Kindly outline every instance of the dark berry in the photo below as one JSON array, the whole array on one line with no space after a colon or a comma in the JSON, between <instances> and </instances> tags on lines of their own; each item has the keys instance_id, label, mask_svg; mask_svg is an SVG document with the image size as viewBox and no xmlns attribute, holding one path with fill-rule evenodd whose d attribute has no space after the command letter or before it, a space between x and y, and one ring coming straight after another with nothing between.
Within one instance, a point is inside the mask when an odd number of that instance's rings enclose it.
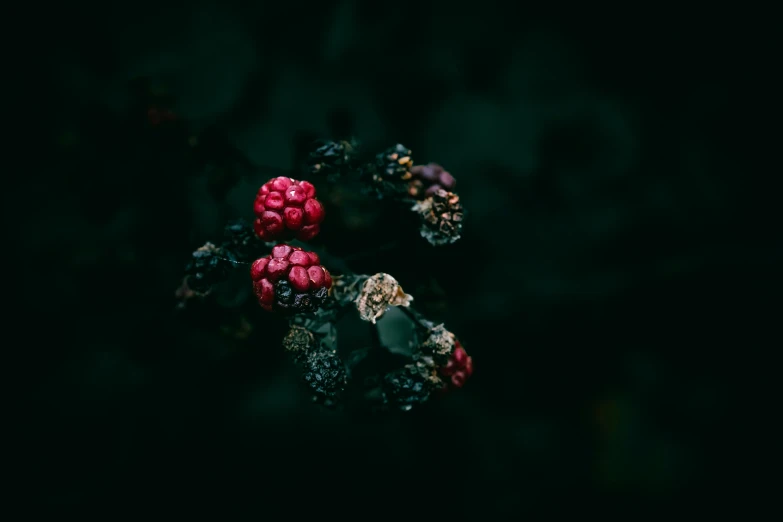
<instances>
[{"instance_id":1,"label":"dark berry","mask_svg":"<svg viewBox=\"0 0 783 522\"><path fill-rule=\"evenodd\" d=\"M271 255L258 259L252 263L250 271L254 292L262 308L269 311L273 310L291 313L305 313L317 311L325 302L332 284L331 275L321 264L317 253L305 251L301 248L280 244L273 247Z\"/></svg>"},{"instance_id":2,"label":"dark berry","mask_svg":"<svg viewBox=\"0 0 783 522\"><path fill-rule=\"evenodd\" d=\"M273 179L264 184L258 191L254 204L254 213L257 218L254 223L254 229L259 238L266 242L296 238L302 241L309 241L319 233L320 225L325 215L323 206L316 198L316 189L311 183L281 176Z\"/></svg>"},{"instance_id":3,"label":"dark berry","mask_svg":"<svg viewBox=\"0 0 783 522\"><path fill-rule=\"evenodd\" d=\"M410 170L413 164L412 159L412 152L401 144L397 144L376 156L374 164L366 172L371 176L372 188L378 198L406 196L408 190L408 184L412 177Z\"/></svg>"},{"instance_id":4,"label":"dark berry","mask_svg":"<svg viewBox=\"0 0 783 522\"><path fill-rule=\"evenodd\" d=\"M227 279L232 268L236 265L235 260L231 252L215 246L211 243L207 243L192 253L192 257L185 270L187 277L187 284L190 289L198 293L207 293L213 285L223 282Z\"/></svg>"},{"instance_id":5,"label":"dark berry","mask_svg":"<svg viewBox=\"0 0 783 522\"><path fill-rule=\"evenodd\" d=\"M442 382L434 371L428 366L420 362L408 364L402 368L389 373L384 376L383 385L384 396L387 403L402 410L410 410L414 405L422 403L429 399L432 392L442 386Z\"/></svg>"},{"instance_id":6,"label":"dark berry","mask_svg":"<svg viewBox=\"0 0 783 522\"><path fill-rule=\"evenodd\" d=\"M333 398L340 394L344 389L346 384L346 373L344 364L336 354L330 351L321 350L311 353L306 359L303 364L303 380L313 394L322 397Z\"/></svg>"},{"instance_id":7,"label":"dark berry","mask_svg":"<svg viewBox=\"0 0 783 522\"><path fill-rule=\"evenodd\" d=\"M248 262L258 257L266 248L264 244L255 233L252 225L244 220L240 219L230 223L225 227L224 233L226 240L221 248L226 251L229 251L237 261Z\"/></svg>"},{"instance_id":8,"label":"dark berry","mask_svg":"<svg viewBox=\"0 0 783 522\"><path fill-rule=\"evenodd\" d=\"M355 152L355 148L354 144L347 141L319 141L316 149L309 154L308 161L309 170L313 174L324 174L328 176L335 177L342 173L342 170L349 165Z\"/></svg>"},{"instance_id":9,"label":"dark berry","mask_svg":"<svg viewBox=\"0 0 783 522\"><path fill-rule=\"evenodd\" d=\"M283 346L293 357L295 361L300 362L304 361L312 353L318 348L319 344L312 331L297 325L293 325L283 340Z\"/></svg>"}]
</instances>

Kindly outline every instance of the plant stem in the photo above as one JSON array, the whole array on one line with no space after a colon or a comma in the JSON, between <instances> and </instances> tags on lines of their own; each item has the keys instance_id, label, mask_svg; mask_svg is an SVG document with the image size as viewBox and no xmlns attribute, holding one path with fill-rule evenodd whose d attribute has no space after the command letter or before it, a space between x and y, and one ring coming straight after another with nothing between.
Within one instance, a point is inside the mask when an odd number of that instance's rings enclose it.
<instances>
[{"instance_id":1,"label":"plant stem","mask_svg":"<svg viewBox=\"0 0 783 522\"><path fill-rule=\"evenodd\" d=\"M372 346L372 348L378 350L384 348L381 341L377 324L369 323Z\"/></svg>"},{"instance_id":2,"label":"plant stem","mask_svg":"<svg viewBox=\"0 0 783 522\"><path fill-rule=\"evenodd\" d=\"M423 330L428 331L434 326L432 322L428 320L420 313L411 307L401 306L397 308L404 313L407 317L417 325L417 327Z\"/></svg>"}]
</instances>

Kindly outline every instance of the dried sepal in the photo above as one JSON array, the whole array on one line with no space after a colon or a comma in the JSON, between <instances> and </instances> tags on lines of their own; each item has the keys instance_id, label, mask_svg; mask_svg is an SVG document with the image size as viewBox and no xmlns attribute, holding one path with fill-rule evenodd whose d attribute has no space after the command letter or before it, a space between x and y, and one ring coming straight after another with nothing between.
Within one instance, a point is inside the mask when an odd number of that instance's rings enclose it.
<instances>
[{"instance_id":1,"label":"dried sepal","mask_svg":"<svg viewBox=\"0 0 783 522\"><path fill-rule=\"evenodd\" d=\"M362 286L359 295L356 300L356 306L361 319L376 324L376 320L382 316L390 306L399 306L408 307L413 299L413 297L405 293L395 278L385 273L378 273L368 278Z\"/></svg>"},{"instance_id":2,"label":"dried sepal","mask_svg":"<svg viewBox=\"0 0 783 522\"><path fill-rule=\"evenodd\" d=\"M454 334L446 329L444 325L440 324L430 329L429 334L425 340L420 344L419 349L421 353L430 356L439 364L445 364L455 349L456 342L456 338Z\"/></svg>"},{"instance_id":3,"label":"dried sepal","mask_svg":"<svg viewBox=\"0 0 783 522\"><path fill-rule=\"evenodd\" d=\"M292 325L283 340L283 347L296 361L304 360L308 355L316 350L319 344L313 332L306 328L296 325Z\"/></svg>"},{"instance_id":4,"label":"dried sepal","mask_svg":"<svg viewBox=\"0 0 783 522\"><path fill-rule=\"evenodd\" d=\"M419 215L421 220L420 234L433 246L439 246L454 243L460 238L464 215L460 200L457 194L440 189L425 199L414 204L411 210Z\"/></svg>"}]
</instances>

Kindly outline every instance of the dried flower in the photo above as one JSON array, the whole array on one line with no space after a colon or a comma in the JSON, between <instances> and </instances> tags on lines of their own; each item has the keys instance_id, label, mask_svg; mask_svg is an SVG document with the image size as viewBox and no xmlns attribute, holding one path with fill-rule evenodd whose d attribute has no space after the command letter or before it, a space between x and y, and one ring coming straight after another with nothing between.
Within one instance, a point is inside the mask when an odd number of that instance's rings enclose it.
<instances>
[{"instance_id":1,"label":"dried flower","mask_svg":"<svg viewBox=\"0 0 783 522\"><path fill-rule=\"evenodd\" d=\"M360 293L356 301L356 305L361 319L373 323L384 314L388 307L393 306L409 306L414 297L405 293L395 278L385 273L378 273L367 279L362 286Z\"/></svg>"}]
</instances>

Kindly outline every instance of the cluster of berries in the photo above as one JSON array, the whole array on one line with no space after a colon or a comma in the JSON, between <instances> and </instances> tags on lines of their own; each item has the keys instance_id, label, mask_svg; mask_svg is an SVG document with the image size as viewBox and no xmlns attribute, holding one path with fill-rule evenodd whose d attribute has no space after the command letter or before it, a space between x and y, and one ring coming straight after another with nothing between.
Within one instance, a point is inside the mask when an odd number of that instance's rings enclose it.
<instances>
[{"instance_id":1,"label":"cluster of berries","mask_svg":"<svg viewBox=\"0 0 783 522\"><path fill-rule=\"evenodd\" d=\"M311 183L281 176L274 178L261 186L257 194L254 205L254 212L256 219L254 225L256 233L261 239L267 242L278 240L288 240L296 238L302 241L308 241L314 238L320 231L320 224L325 216L323 205L316 199L316 189Z\"/></svg>"},{"instance_id":2,"label":"cluster of berries","mask_svg":"<svg viewBox=\"0 0 783 522\"><path fill-rule=\"evenodd\" d=\"M187 288L198 293L206 293L212 285L225 280L232 269L239 265L248 265L254 296L262 309L289 317L292 329L283 343L302 370L303 378L310 391L322 404L334 404L346 386L349 372L333 347L327 348L314 332L296 323L303 318L314 317L330 308L345 308L349 303L356 307L361 319L374 323L389 306L409 307L412 297L404 293L395 279L388 275L362 276L363 285L340 286L341 278L337 278L337 290L358 289L357 294L346 301L332 295L334 281L318 254L286 243L294 239L306 242L317 236L325 216L324 206L317 199L314 184L282 176L270 179L259 188L252 208L256 219L251 223L239 221L226 226L224 242L218 246L208 243L194 252L186 271ZM373 187L377 196L412 197L419 199L413 209L422 217L422 235L435 245L453 242L458 238L461 228L462 212L458 196L451 191L456 183L452 175L436 164L414 167L410 150L400 144L374 157L360 173ZM384 404L405 410L425 401L435 392L462 387L473 371L472 360L452 334L440 325L429 329L428 337L421 343L408 364L382 375L378 380ZM312 154L311 173L334 173L355 167L353 143L328 141Z\"/></svg>"},{"instance_id":3,"label":"cluster of berries","mask_svg":"<svg viewBox=\"0 0 783 522\"><path fill-rule=\"evenodd\" d=\"M261 307L268 311L277 311L287 313L301 313L314 312L324 304L333 281L328 270L321 266L319 257L316 253L306 251L299 247L294 247L284 244L279 244L272 248L272 253L253 262L250 271L254 292Z\"/></svg>"}]
</instances>

